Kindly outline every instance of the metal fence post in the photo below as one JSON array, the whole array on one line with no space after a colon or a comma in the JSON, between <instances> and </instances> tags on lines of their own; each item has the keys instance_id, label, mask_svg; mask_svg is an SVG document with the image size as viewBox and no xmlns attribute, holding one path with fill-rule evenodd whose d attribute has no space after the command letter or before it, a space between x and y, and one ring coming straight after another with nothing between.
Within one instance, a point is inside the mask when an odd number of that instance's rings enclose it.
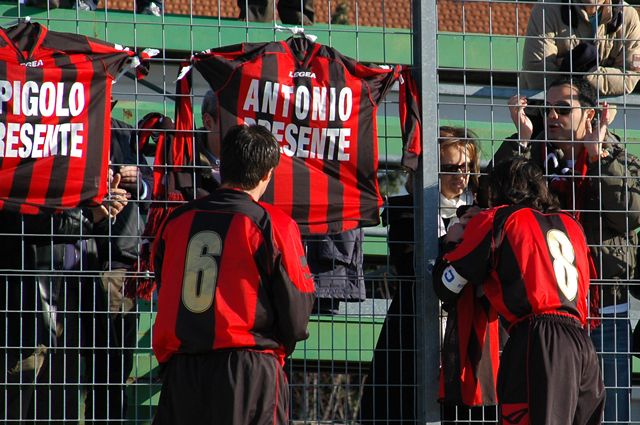
<instances>
[{"instance_id":1,"label":"metal fence post","mask_svg":"<svg viewBox=\"0 0 640 425\"><path fill-rule=\"evenodd\" d=\"M423 132L423 158L429 159L421 162L416 181L417 187L415 199L417 205L415 222L417 283L416 288L416 320L418 360L417 368L418 396L418 423L440 423L440 411L438 403L439 337L438 301L432 287L430 271L432 262L437 257L437 212L439 196L438 181L438 163L439 151L436 141L439 133L437 115L437 56L436 48L437 26L437 13L436 0L413 0L413 53L414 75L421 89L421 97Z\"/></svg>"}]
</instances>

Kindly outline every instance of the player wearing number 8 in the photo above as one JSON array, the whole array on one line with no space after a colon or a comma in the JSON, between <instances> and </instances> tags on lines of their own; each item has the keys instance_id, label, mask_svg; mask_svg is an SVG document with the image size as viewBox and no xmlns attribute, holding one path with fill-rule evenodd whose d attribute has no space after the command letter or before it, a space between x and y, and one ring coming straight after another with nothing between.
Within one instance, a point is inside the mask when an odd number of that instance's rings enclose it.
<instances>
[{"instance_id":1,"label":"player wearing number 8","mask_svg":"<svg viewBox=\"0 0 640 425\"><path fill-rule=\"evenodd\" d=\"M566 425L596 424L601 423L605 394L595 349L585 329L588 308L587 300L590 278L595 272L582 227L571 215L560 211L557 199L549 192L542 170L531 161L518 157L495 166L489 177L490 208L450 228L445 238L447 252L437 261L433 274L434 287L441 300L449 302L455 300L468 283L474 284L476 294L483 294L491 305L509 324L509 339L504 348L499 369L497 390L502 424L529 424Z\"/></svg>"},{"instance_id":2,"label":"player wearing number 8","mask_svg":"<svg viewBox=\"0 0 640 425\"><path fill-rule=\"evenodd\" d=\"M221 188L208 196L188 203L172 212L162 226L154 243L153 257L159 291L158 310L153 330L153 350L163 369L163 387L154 424L232 424L284 424L288 422L289 390L283 367L285 357L293 352L296 342L307 338L308 320L314 300L314 285L304 254L297 225L289 216L271 205L258 202L269 182L280 155L278 144L268 130L259 126L237 126L229 130L222 143L221 166Z\"/></svg>"}]
</instances>

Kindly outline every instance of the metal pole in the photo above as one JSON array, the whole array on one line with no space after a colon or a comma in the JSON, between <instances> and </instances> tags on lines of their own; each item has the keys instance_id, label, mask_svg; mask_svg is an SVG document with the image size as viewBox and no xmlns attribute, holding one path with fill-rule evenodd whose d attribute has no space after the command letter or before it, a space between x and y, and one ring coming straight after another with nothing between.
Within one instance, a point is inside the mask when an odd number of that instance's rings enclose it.
<instances>
[{"instance_id":1,"label":"metal pole","mask_svg":"<svg viewBox=\"0 0 640 425\"><path fill-rule=\"evenodd\" d=\"M416 331L417 344L418 422L422 424L431 424L440 423L440 408L437 401L438 393L439 358L439 339L438 300L433 290L430 271L438 250L437 222L436 217L439 199L438 176L438 164L439 152L437 140L439 134L437 108L437 52L436 48L437 28L437 9L435 0L413 0L413 56L414 76L421 90L423 151L421 164L416 176L415 208L416 272Z\"/></svg>"}]
</instances>

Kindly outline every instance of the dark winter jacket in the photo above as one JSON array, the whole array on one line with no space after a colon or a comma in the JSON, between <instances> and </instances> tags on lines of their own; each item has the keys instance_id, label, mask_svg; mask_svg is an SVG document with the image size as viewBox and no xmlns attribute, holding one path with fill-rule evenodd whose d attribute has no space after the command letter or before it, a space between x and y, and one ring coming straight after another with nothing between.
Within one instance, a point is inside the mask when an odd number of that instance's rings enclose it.
<instances>
[{"instance_id":1,"label":"dark winter jacket","mask_svg":"<svg viewBox=\"0 0 640 425\"><path fill-rule=\"evenodd\" d=\"M640 159L626 152L614 134L609 134L604 148L609 154L588 166L586 190L580 199L581 207L574 209L574 203L559 195L563 208L569 210L580 209L580 220L584 228L598 274L599 278L615 281L633 279L636 269L636 254L638 242L636 231L640 226ZM531 141L525 149L514 139L506 139L493 157L495 163L521 153L534 160L545 169L545 174L549 175L552 191L554 187L554 179L563 175L563 170L569 171L561 151L548 143ZM616 285L611 285L602 292L604 306L627 302L627 291Z\"/></svg>"},{"instance_id":2,"label":"dark winter jacket","mask_svg":"<svg viewBox=\"0 0 640 425\"><path fill-rule=\"evenodd\" d=\"M9 331L2 345L8 347L32 347L42 344L48 347L56 346L59 334L56 330L57 311L63 307L58 305L58 299L65 279L62 272L80 269L80 261L84 270L97 270L97 253L92 237L96 232L104 235L107 219L95 227L89 219L90 215L86 210L83 215L81 209L77 208L54 214L26 215L22 216L16 213L0 211L0 306L8 311L0 315L0 326Z\"/></svg>"}]
</instances>

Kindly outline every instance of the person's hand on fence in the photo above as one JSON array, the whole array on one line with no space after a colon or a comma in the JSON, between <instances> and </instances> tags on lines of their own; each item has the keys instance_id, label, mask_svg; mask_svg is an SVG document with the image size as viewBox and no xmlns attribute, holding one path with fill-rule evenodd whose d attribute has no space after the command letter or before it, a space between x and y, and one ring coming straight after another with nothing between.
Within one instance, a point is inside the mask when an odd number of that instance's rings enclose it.
<instances>
[{"instance_id":1,"label":"person's hand on fence","mask_svg":"<svg viewBox=\"0 0 640 425\"><path fill-rule=\"evenodd\" d=\"M120 184L121 188L125 189L129 194L136 194L139 189L139 185L142 184L142 181L139 168L137 166L129 165L119 167L118 173L121 177Z\"/></svg>"},{"instance_id":2,"label":"person's hand on fence","mask_svg":"<svg viewBox=\"0 0 640 425\"><path fill-rule=\"evenodd\" d=\"M110 186L108 195L104 199L101 205L92 208L93 220L94 223L98 223L107 217L114 218L122 211L127 204L127 190L118 187L120 183L121 178L120 174L114 174L110 169L109 174L109 178Z\"/></svg>"},{"instance_id":3,"label":"person's hand on fence","mask_svg":"<svg viewBox=\"0 0 640 425\"><path fill-rule=\"evenodd\" d=\"M590 162L595 162L601 157L606 156L607 152L602 150L602 143L606 137L609 121L609 105L605 101L602 105L599 116L596 114L595 118L586 122L585 131L584 144Z\"/></svg>"},{"instance_id":4,"label":"person's hand on fence","mask_svg":"<svg viewBox=\"0 0 640 425\"><path fill-rule=\"evenodd\" d=\"M525 113L525 109L528 104L527 98L523 96L515 95L509 99L508 104L512 120L516 126L520 143L524 146L527 145L532 136L533 130L533 124L530 118Z\"/></svg>"}]
</instances>

